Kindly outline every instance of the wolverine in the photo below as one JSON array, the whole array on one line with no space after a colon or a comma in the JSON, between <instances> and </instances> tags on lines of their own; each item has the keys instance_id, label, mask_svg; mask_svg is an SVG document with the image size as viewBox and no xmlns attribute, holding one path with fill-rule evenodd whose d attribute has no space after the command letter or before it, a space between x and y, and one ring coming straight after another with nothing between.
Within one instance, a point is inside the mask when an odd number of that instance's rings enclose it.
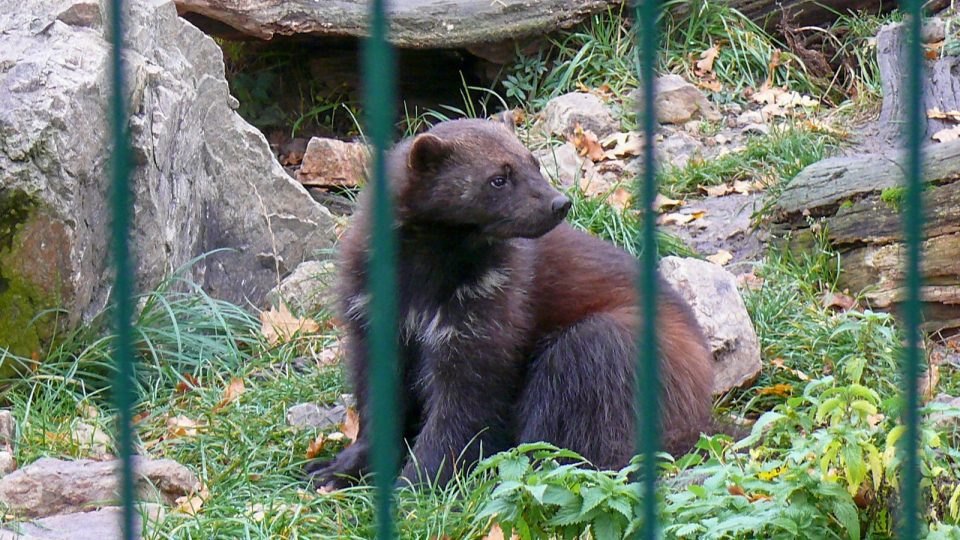
<instances>
[{"instance_id":1,"label":"wolverine","mask_svg":"<svg viewBox=\"0 0 960 540\"><path fill-rule=\"evenodd\" d=\"M577 452L599 469L623 468L634 454L637 376L637 336L642 319L635 286L637 262L629 253L564 223L572 201L552 187L540 172L538 161L514 135L512 121L465 119L441 122L428 131L399 142L387 156L398 243L398 358L401 387L398 411L403 438L393 443L412 454L400 474L409 481L448 481L454 471L474 464L479 458L524 442L545 441ZM710 423L714 360L690 309L668 284L660 280L657 305L660 369L660 409L664 449L674 453L688 450ZM360 429L357 440L329 462L315 461L306 467L315 485L341 487L368 472L370 447L368 377L368 278L370 197L363 193L353 224L340 243L338 313L344 327L347 364L358 402Z\"/></svg>"}]
</instances>

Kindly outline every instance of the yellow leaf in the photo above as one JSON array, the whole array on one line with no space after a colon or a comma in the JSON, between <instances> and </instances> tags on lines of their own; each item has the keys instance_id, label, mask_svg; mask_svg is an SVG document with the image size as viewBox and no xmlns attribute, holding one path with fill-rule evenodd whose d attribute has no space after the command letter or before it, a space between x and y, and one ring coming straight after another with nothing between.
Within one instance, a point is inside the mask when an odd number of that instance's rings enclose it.
<instances>
[{"instance_id":1,"label":"yellow leaf","mask_svg":"<svg viewBox=\"0 0 960 540\"><path fill-rule=\"evenodd\" d=\"M757 392L761 395L775 395L785 397L791 395L793 391L792 385L786 384L778 384L768 387L760 388Z\"/></svg>"},{"instance_id":2,"label":"yellow leaf","mask_svg":"<svg viewBox=\"0 0 960 540\"><path fill-rule=\"evenodd\" d=\"M653 205L654 209L659 212L665 210L673 210L683 205L684 201L671 198L658 193L655 198Z\"/></svg>"},{"instance_id":3,"label":"yellow leaf","mask_svg":"<svg viewBox=\"0 0 960 540\"><path fill-rule=\"evenodd\" d=\"M278 308L272 308L268 311L260 313L261 331L269 344L275 345L282 341L286 341L292 338L297 333L303 334L316 333L320 328L316 321L309 318L300 318L294 317L282 302Z\"/></svg>"},{"instance_id":4,"label":"yellow leaf","mask_svg":"<svg viewBox=\"0 0 960 540\"><path fill-rule=\"evenodd\" d=\"M722 249L713 255L706 257L706 260L718 265L722 266L730 262L733 258L732 254L728 251Z\"/></svg>"}]
</instances>

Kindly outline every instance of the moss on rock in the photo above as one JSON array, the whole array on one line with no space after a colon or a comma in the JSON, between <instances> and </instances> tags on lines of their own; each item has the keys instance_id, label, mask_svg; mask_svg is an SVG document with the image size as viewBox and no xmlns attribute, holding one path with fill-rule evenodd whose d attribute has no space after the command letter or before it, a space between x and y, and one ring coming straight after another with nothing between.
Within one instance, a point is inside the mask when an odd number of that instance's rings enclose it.
<instances>
[{"instance_id":1,"label":"moss on rock","mask_svg":"<svg viewBox=\"0 0 960 540\"><path fill-rule=\"evenodd\" d=\"M0 188L0 315L0 350L5 349L15 355L28 358L39 353L44 344L53 336L56 318L52 315L41 315L46 310L57 307L62 291L60 263L67 254L60 252L66 242L62 225L52 220L32 198L22 191ZM0 366L0 377L12 375L13 363L5 361Z\"/></svg>"}]
</instances>

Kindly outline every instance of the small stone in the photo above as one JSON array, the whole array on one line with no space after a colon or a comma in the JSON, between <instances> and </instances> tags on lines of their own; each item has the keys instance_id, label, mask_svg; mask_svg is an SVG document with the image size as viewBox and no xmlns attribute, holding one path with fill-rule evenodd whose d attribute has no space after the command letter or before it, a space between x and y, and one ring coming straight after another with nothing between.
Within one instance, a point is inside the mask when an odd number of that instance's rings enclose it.
<instances>
[{"instance_id":1,"label":"small stone","mask_svg":"<svg viewBox=\"0 0 960 540\"><path fill-rule=\"evenodd\" d=\"M946 36L946 23L941 17L929 17L931 18L924 19L921 30L921 42L927 44L940 42L944 40Z\"/></svg>"},{"instance_id":2,"label":"small stone","mask_svg":"<svg viewBox=\"0 0 960 540\"><path fill-rule=\"evenodd\" d=\"M297 179L304 185L316 187L358 187L366 177L367 148L362 143L349 143L334 139L313 137L310 140L303 155L301 166L297 174Z\"/></svg>"},{"instance_id":3,"label":"small stone","mask_svg":"<svg viewBox=\"0 0 960 540\"><path fill-rule=\"evenodd\" d=\"M102 19L99 2L81 0L73 3L57 15L57 20L71 26L96 28L100 27L102 23Z\"/></svg>"},{"instance_id":4,"label":"small stone","mask_svg":"<svg viewBox=\"0 0 960 540\"><path fill-rule=\"evenodd\" d=\"M282 279L280 285L271 290L266 296L267 300L271 305L275 305L282 301L299 313L310 316L326 311L330 311L334 306L334 299L332 289L332 285L335 275L335 264L331 261L306 261L301 263L287 276Z\"/></svg>"},{"instance_id":5,"label":"small stone","mask_svg":"<svg viewBox=\"0 0 960 540\"><path fill-rule=\"evenodd\" d=\"M692 120L687 122L683 125L684 129L688 133L695 134L699 134L703 127L703 122L700 120Z\"/></svg>"},{"instance_id":6,"label":"small stone","mask_svg":"<svg viewBox=\"0 0 960 540\"><path fill-rule=\"evenodd\" d=\"M313 403L300 403L289 408L286 414L286 420L289 425L298 429L306 429L310 428L319 429L329 429L340 425L344 420L346 413L346 407L342 405L336 405L331 407L323 408Z\"/></svg>"},{"instance_id":7,"label":"small stone","mask_svg":"<svg viewBox=\"0 0 960 540\"><path fill-rule=\"evenodd\" d=\"M4 447L13 450L16 438L17 424L15 418L10 410L0 410L0 447Z\"/></svg>"},{"instance_id":8,"label":"small stone","mask_svg":"<svg viewBox=\"0 0 960 540\"><path fill-rule=\"evenodd\" d=\"M735 115L739 115L743 110L742 106L738 103L734 102L731 102L724 105L723 108L724 112Z\"/></svg>"},{"instance_id":9,"label":"small stone","mask_svg":"<svg viewBox=\"0 0 960 540\"><path fill-rule=\"evenodd\" d=\"M745 126L753 124L760 124L764 123L764 119L762 113L758 111L748 111L744 112L737 117L737 125L741 126Z\"/></svg>"},{"instance_id":10,"label":"small stone","mask_svg":"<svg viewBox=\"0 0 960 540\"><path fill-rule=\"evenodd\" d=\"M694 85L688 82L678 75L671 74L659 77L656 82L656 103L658 122L666 124L682 124L692 119L698 118L714 122L722 120L722 116L702 92ZM631 93L627 103L637 104L642 98L642 89L637 89Z\"/></svg>"},{"instance_id":11,"label":"small stone","mask_svg":"<svg viewBox=\"0 0 960 540\"><path fill-rule=\"evenodd\" d=\"M685 132L678 132L666 138L658 145L658 150L662 153L662 157L677 167L683 167L691 158L701 154L705 145L697 138Z\"/></svg>"},{"instance_id":12,"label":"small stone","mask_svg":"<svg viewBox=\"0 0 960 540\"><path fill-rule=\"evenodd\" d=\"M716 134L715 139L716 143L721 145L726 144L731 141L723 134Z\"/></svg>"},{"instance_id":13,"label":"small stone","mask_svg":"<svg viewBox=\"0 0 960 540\"><path fill-rule=\"evenodd\" d=\"M42 458L0 479L0 501L9 513L26 517L43 517L86 510L93 505L103 505L108 502L117 500L118 482L117 469L121 463L117 460L105 461L82 460L70 461L47 458ZM195 492L200 486L197 478L190 470L176 462L168 459L154 460L135 456L134 461L137 478L138 497L144 501L174 504L177 498Z\"/></svg>"},{"instance_id":14,"label":"small stone","mask_svg":"<svg viewBox=\"0 0 960 540\"><path fill-rule=\"evenodd\" d=\"M707 338L714 356L716 370L713 390L716 395L752 381L759 374L761 367L760 346L754 327L738 290L736 278L721 266L697 259L670 256L661 260L661 271L664 277L690 305L699 324Z\"/></svg>"},{"instance_id":15,"label":"small stone","mask_svg":"<svg viewBox=\"0 0 960 540\"><path fill-rule=\"evenodd\" d=\"M108 456L110 449L113 445L113 441L111 437L98 426L93 425L81 422L75 426L71 435L71 440L81 448L89 451L93 457L99 459Z\"/></svg>"},{"instance_id":16,"label":"small stone","mask_svg":"<svg viewBox=\"0 0 960 540\"><path fill-rule=\"evenodd\" d=\"M554 183L562 187L571 187L585 174L584 169L586 165L587 158L579 156L576 147L571 143L567 142L560 145L535 151L534 155L540 163L541 172L548 178L552 179Z\"/></svg>"},{"instance_id":17,"label":"small stone","mask_svg":"<svg viewBox=\"0 0 960 540\"><path fill-rule=\"evenodd\" d=\"M594 94L574 92L562 95L552 99L548 102L543 112L542 126L546 133L563 136L573 135L578 124L586 131L592 131L600 139L620 129L619 122L615 120L602 100Z\"/></svg>"},{"instance_id":18,"label":"small stone","mask_svg":"<svg viewBox=\"0 0 960 540\"><path fill-rule=\"evenodd\" d=\"M16 470L17 464L12 451L8 450L0 450L0 477L4 476L11 473Z\"/></svg>"},{"instance_id":19,"label":"small stone","mask_svg":"<svg viewBox=\"0 0 960 540\"><path fill-rule=\"evenodd\" d=\"M741 134L746 135L768 135L770 131L770 127L766 124L760 123L754 124L749 124L745 126L741 129Z\"/></svg>"}]
</instances>

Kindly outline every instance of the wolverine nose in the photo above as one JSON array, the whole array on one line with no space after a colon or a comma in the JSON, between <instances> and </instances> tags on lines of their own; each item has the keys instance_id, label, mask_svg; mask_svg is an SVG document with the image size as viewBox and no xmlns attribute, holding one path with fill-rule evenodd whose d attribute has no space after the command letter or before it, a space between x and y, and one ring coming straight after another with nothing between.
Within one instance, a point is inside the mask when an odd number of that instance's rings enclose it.
<instances>
[{"instance_id":1,"label":"wolverine nose","mask_svg":"<svg viewBox=\"0 0 960 540\"><path fill-rule=\"evenodd\" d=\"M551 208L553 213L556 218L561 219L565 218L571 207L572 203L567 197L561 195L553 199L551 203Z\"/></svg>"}]
</instances>

